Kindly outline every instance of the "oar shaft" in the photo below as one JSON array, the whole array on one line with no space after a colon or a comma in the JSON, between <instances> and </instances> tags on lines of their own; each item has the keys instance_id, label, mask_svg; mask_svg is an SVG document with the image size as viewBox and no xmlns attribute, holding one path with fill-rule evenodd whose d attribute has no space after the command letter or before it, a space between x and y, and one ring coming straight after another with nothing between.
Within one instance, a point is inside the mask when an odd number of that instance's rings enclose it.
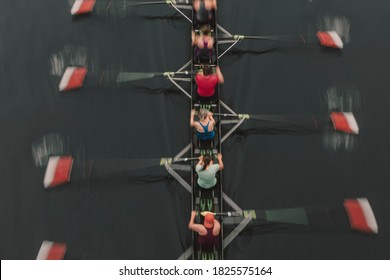
<instances>
[{"instance_id":1,"label":"oar shaft","mask_svg":"<svg viewBox=\"0 0 390 280\"><path fill-rule=\"evenodd\" d=\"M137 6L152 5L163 4L167 4L167 2L165 1L155 1L151 2L127 2L126 5L129 6L135 6L133 7Z\"/></svg>"},{"instance_id":2,"label":"oar shaft","mask_svg":"<svg viewBox=\"0 0 390 280\"><path fill-rule=\"evenodd\" d=\"M289 35L287 36L244 36L243 40L244 39L256 40L275 41L280 42L293 43L306 44L306 41L302 35ZM296 40L290 39L287 38L295 36Z\"/></svg>"},{"instance_id":3,"label":"oar shaft","mask_svg":"<svg viewBox=\"0 0 390 280\"><path fill-rule=\"evenodd\" d=\"M173 163L182 162L192 161L200 159L197 157L193 157L195 158L181 158L174 160L173 159Z\"/></svg>"},{"instance_id":4,"label":"oar shaft","mask_svg":"<svg viewBox=\"0 0 390 280\"><path fill-rule=\"evenodd\" d=\"M213 113L213 116L226 117L238 117L238 115L234 114L219 113Z\"/></svg>"},{"instance_id":5,"label":"oar shaft","mask_svg":"<svg viewBox=\"0 0 390 280\"><path fill-rule=\"evenodd\" d=\"M185 71L179 71L177 72L156 72L152 73L140 72L120 72L117 77L117 83L134 81L148 79L155 78L153 77L159 76L172 77L176 75L189 75L193 72Z\"/></svg>"}]
</instances>

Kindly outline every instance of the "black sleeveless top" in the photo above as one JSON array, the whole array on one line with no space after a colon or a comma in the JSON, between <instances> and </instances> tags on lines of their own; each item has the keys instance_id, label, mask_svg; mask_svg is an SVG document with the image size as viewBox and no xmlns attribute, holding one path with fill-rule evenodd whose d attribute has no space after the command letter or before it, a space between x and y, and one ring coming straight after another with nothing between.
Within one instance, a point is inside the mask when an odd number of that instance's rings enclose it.
<instances>
[{"instance_id":1,"label":"black sleeveless top","mask_svg":"<svg viewBox=\"0 0 390 280\"><path fill-rule=\"evenodd\" d=\"M206 228L207 230L207 234L203 236L199 235L198 238L198 242L201 247L206 250L212 250L215 244L216 245L218 242L218 236L214 236L213 232L213 228Z\"/></svg>"},{"instance_id":2,"label":"black sleeveless top","mask_svg":"<svg viewBox=\"0 0 390 280\"><path fill-rule=\"evenodd\" d=\"M197 20L201 23L207 23L211 20L212 16L212 12L207 10L205 7L205 1L201 1L199 10L197 12Z\"/></svg>"}]
</instances>

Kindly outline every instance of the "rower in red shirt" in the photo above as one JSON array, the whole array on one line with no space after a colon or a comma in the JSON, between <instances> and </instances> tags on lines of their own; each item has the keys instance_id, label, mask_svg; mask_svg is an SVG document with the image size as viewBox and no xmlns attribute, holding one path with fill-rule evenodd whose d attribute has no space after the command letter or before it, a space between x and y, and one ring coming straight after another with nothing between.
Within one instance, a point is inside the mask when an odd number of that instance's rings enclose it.
<instances>
[{"instance_id":1,"label":"rower in red shirt","mask_svg":"<svg viewBox=\"0 0 390 280\"><path fill-rule=\"evenodd\" d=\"M212 74L212 68L208 65L204 65L202 68L203 71L198 73L195 78L197 86L197 92L199 96L205 98L209 98L213 96L214 95L215 87L218 83L222 83L224 82L224 78L218 66L216 68L216 72Z\"/></svg>"}]
</instances>

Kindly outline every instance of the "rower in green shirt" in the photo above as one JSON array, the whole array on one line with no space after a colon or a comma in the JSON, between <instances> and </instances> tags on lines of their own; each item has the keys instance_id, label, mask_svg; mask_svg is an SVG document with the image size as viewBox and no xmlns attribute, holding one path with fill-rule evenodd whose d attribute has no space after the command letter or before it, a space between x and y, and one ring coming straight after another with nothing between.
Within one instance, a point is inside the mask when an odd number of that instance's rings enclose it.
<instances>
[{"instance_id":1,"label":"rower in green shirt","mask_svg":"<svg viewBox=\"0 0 390 280\"><path fill-rule=\"evenodd\" d=\"M215 176L217 172L223 169L224 167L222 160L222 155L219 153L217 157L218 163L219 164L214 164L213 160L208 155L200 157L195 169L198 175L198 179L197 181L198 185L202 188L208 189L213 187L216 185L217 181L216 176Z\"/></svg>"}]
</instances>

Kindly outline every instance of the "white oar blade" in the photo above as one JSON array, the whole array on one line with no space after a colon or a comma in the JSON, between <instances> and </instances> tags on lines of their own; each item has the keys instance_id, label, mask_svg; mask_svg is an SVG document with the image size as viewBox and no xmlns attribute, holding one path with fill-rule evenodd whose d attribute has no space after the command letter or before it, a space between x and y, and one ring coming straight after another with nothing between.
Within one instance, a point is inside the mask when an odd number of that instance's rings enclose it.
<instances>
[{"instance_id":1,"label":"white oar blade","mask_svg":"<svg viewBox=\"0 0 390 280\"><path fill-rule=\"evenodd\" d=\"M135 81L138 80L149 79L154 77L156 75L153 73L149 73L131 72L120 72L117 77L116 83Z\"/></svg>"},{"instance_id":2,"label":"white oar blade","mask_svg":"<svg viewBox=\"0 0 390 280\"><path fill-rule=\"evenodd\" d=\"M64 184L70 181L70 177L73 163L73 158L70 156L55 156L50 158L46 170L44 180L44 187L49 188Z\"/></svg>"},{"instance_id":3,"label":"white oar blade","mask_svg":"<svg viewBox=\"0 0 390 280\"><path fill-rule=\"evenodd\" d=\"M71 12L72 15L78 15L91 13L96 2L96 0L76 0L73 5L70 12Z\"/></svg>"},{"instance_id":4,"label":"white oar blade","mask_svg":"<svg viewBox=\"0 0 390 280\"><path fill-rule=\"evenodd\" d=\"M59 85L59 90L62 91L60 92L73 90L82 87L87 73L87 68L85 67L67 67L63 75Z\"/></svg>"},{"instance_id":5,"label":"white oar blade","mask_svg":"<svg viewBox=\"0 0 390 280\"><path fill-rule=\"evenodd\" d=\"M332 112L330 116L334 126L334 129L343 132L351 134L358 134L359 132L359 128L353 113L349 112Z\"/></svg>"},{"instance_id":6,"label":"white oar blade","mask_svg":"<svg viewBox=\"0 0 390 280\"><path fill-rule=\"evenodd\" d=\"M318 31L316 35L319 40L321 45L325 47L338 49L342 49L343 47L343 43L341 38L336 31Z\"/></svg>"},{"instance_id":7,"label":"white oar blade","mask_svg":"<svg viewBox=\"0 0 390 280\"><path fill-rule=\"evenodd\" d=\"M367 198L358 198L356 199L346 199L344 202L344 206L348 214L351 226L352 229L363 232L371 234L378 234L378 227L376 219L373 211Z\"/></svg>"},{"instance_id":8,"label":"white oar blade","mask_svg":"<svg viewBox=\"0 0 390 280\"><path fill-rule=\"evenodd\" d=\"M62 243L58 243L50 241L43 241L43 242L39 251L36 259L39 260L63 260L66 252L66 244Z\"/></svg>"}]
</instances>

